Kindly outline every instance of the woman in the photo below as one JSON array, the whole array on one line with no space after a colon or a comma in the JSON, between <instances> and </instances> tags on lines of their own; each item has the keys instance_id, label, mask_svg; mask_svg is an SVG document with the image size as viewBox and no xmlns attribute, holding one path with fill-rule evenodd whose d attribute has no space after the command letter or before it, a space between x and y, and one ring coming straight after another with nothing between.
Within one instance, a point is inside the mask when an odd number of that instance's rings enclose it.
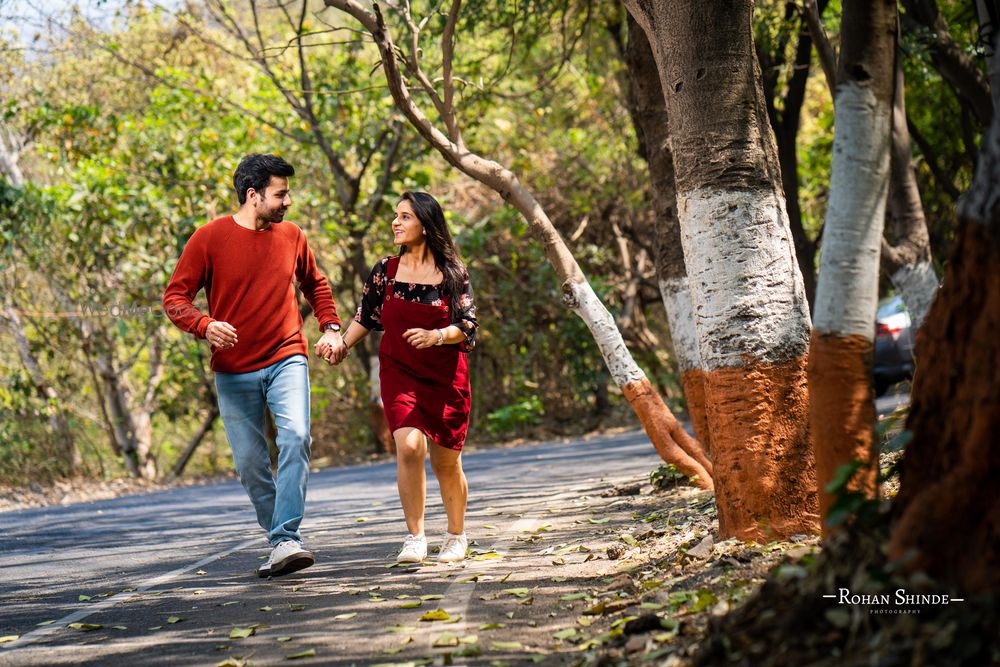
<instances>
[{"instance_id":1,"label":"woman","mask_svg":"<svg viewBox=\"0 0 1000 667\"><path fill-rule=\"evenodd\" d=\"M392 226L394 243L400 247L399 255L378 261L369 275L355 319L342 339L350 349L374 329L384 331L379 351L381 392L385 413L396 444L398 488L408 532L396 562L422 562L428 555L424 526L426 481L424 462L428 453L440 487L448 522L447 532L437 560L454 563L465 559L468 544L464 527L468 489L460 458L468 429L471 399L466 353L474 348L477 325L471 283L447 227L441 207L430 194L406 191L398 204Z\"/></svg>"}]
</instances>

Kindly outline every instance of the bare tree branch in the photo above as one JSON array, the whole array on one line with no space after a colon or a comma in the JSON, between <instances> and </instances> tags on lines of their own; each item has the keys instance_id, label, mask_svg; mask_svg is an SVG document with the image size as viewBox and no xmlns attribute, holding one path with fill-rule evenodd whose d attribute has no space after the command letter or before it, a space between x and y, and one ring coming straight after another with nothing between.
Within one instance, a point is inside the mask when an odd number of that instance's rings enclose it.
<instances>
[{"instance_id":1,"label":"bare tree branch","mask_svg":"<svg viewBox=\"0 0 1000 667\"><path fill-rule=\"evenodd\" d=\"M816 0L804 0L804 5L802 11L803 17L809 29L812 39L815 44L819 60L832 96L835 95L837 79L837 55L823 26L821 17Z\"/></svg>"},{"instance_id":2,"label":"bare tree branch","mask_svg":"<svg viewBox=\"0 0 1000 667\"><path fill-rule=\"evenodd\" d=\"M444 89L443 112L443 120L446 126L448 134L452 141L458 145L463 144L456 122L454 103L454 85L452 72L455 32L461 0L453 0L441 41L443 82Z\"/></svg>"},{"instance_id":3,"label":"bare tree branch","mask_svg":"<svg viewBox=\"0 0 1000 667\"><path fill-rule=\"evenodd\" d=\"M949 175L938 161L938 157L929 141L923 135L908 115L907 124L910 136L918 146L925 162L939 184L954 202L962 194Z\"/></svg>"}]
</instances>

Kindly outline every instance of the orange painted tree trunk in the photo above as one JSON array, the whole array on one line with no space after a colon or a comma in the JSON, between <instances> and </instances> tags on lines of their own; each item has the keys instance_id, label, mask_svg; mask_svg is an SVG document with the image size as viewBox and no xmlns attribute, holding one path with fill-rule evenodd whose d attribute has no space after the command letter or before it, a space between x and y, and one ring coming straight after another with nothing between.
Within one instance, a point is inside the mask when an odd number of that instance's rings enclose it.
<instances>
[{"instance_id":1,"label":"orange painted tree trunk","mask_svg":"<svg viewBox=\"0 0 1000 667\"><path fill-rule=\"evenodd\" d=\"M677 204L700 353L705 373L705 398L715 474L720 536L762 541L818 530L814 467L808 437L806 361L810 328L808 307L786 214L775 143L769 126L751 31L752 0L625 0L625 5L649 37L666 100L677 191Z\"/></svg>"},{"instance_id":2,"label":"orange painted tree trunk","mask_svg":"<svg viewBox=\"0 0 1000 667\"><path fill-rule=\"evenodd\" d=\"M821 513L825 517L834 499L825 489L841 465L861 462L852 487L874 496L877 465L874 428L875 412L872 385L873 344L878 293L879 257L889 179L897 11L895 0L845 0L842 23L842 47L834 99L835 127L831 188L824 229L809 362L810 423L813 434Z\"/></svg>"},{"instance_id":3,"label":"orange painted tree trunk","mask_svg":"<svg viewBox=\"0 0 1000 667\"><path fill-rule=\"evenodd\" d=\"M664 96L652 51L644 31L629 14L627 40L623 56L629 72L629 108L636 131L640 154L647 163L650 171L655 222L654 252L657 275L661 296L667 313L674 355L680 374L688 411L695 434L707 452L711 453L711 441L708 429L704 390L704 374L702 369L687 273L684 261L680 224L677 214L673 158L669 143L668 120Z\"/></svg>"},{"instance_id":4,"label":"orange painted tree trunk","mask_svg":"<svg viewBox=\"0 0 1000 667\"><path fill-rule=\"evenodd\" d=\"M959 206L959 230L942 285L918 336L918 357L924 361L917 370L907 428L913 435L904 456L900 490L894 505L896 519L889 555L976 595L1000 594L1000 496L995 489L1000 473L1000 319L1000 231L1000 115L996 115L981 150L972 187Z\"/></svg>"}]
</instances>

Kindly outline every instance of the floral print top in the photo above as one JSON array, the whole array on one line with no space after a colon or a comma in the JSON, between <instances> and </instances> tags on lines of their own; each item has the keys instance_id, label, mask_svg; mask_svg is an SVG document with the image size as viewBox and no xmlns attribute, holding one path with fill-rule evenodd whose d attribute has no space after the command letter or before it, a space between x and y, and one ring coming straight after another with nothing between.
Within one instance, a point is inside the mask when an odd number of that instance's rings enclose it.
<instances>
[{"instance_id":1,"label":"floral print top","mask_svg":"<svg viewBox=\"0 0 1000 667\"><path fill-rule=\"evenodd\" d=\"M387 268L389 257L381 260L374 265L364 285L362 300L353 319L368 330L383 330L381 322L381 311L388 281ZM463 290L456 305L452 324L465 333L466 339L458 344L460 351L470 352L475 348L478 325L472 287L466 272ZM393 279L394 286L393 291L394 296L408 301L436 306L443 306L442 284L432 285L398 282Z\"/></svg>"}]
</instances>

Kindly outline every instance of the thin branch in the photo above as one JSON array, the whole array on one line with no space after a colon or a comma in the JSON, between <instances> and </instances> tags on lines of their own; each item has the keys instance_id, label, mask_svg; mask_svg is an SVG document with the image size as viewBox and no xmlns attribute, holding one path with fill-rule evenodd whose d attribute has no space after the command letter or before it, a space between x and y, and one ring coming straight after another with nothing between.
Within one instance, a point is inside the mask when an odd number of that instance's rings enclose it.
<instances>
[{"instance_id":1,"label":"thin branch","mask_svg":"<svg viewBox=\"0 0 1000 667\"><path fill-rule=\"evenodd\" d=\"M79 33L73 33L64 26L59 26L70 34L75 34L93 46L105 52L121 63L138 71L150 79L154 80L172 89L184 91L199 95L207 95L206 91L195 87L185 85L158 74L151 68L139 62L131 60L125 57L116 49L112 49L100 41ZM262 116L222 96L218 96L214 98L222 104L271 128L280 135L295 141L312 145L315 143L289 132L282 127L268 120Z\"/></svg>"},{"instance_id":2,"label":"thin branch","mask_svg":"<svg viewBox=\"0 0 1000 667\"><path fill-rule=\"evenodd\" d=\"M804 0L802 13L817 50L818 57L830 90L831 96L835 96L837 77L837 55L824 28L816 0Z\"/></svg>"},{"instance_id":3,"label":"thin branch","mask_svg":"<svg viewBox=\"0 0 1000 667\"><path fill-rule=\"evenodd\" d=\"M424 22L419 26L414 23L409 1L405 0L402 9L403 15L410 32L410 57L403 60L407 65L407 69L420 83L431 99L436 109L443 119L447 116L444 102L431 82L421 68L419 60L419 35Z\"/></svg>"},{"instance_id":4,"label":"thin branch","mask_svg":"<svg viewBox=\"0 0 1000 667\"><path fill-rule=\"evenodd\" d=\"M453 0L441 41L443 82L444 92L443 109L444 113L443 117L449 136L453 142L459 145L463 144L456 122L456 117L454 105L454 84L452 74L454 47L454 39L459 10L461 6L461 0Z\"/></svg>"},{"instance_id":5,"label":"thin branch","mask_svg":"<svg viewBox=\"0 0 1000 667\"><path fill-rule=\"evenodd\" d=\"M939 184L942 188L954 202L958 199L961 193L952 180L947 172L943 169L939 163L931 145L921 133L908 114L907 119L907 125L910 136L918 146L920 150L925 162Z\"/></svg>"},{"instance_id":6,"label":"thin branch","mask_svg":"<svg viewBox=\"0 0 1000 667\"><path fill-rule=\"evenodd\" d=\"M383 160L382 173L375 189L370 196L365 216L366 228L374 222L380 204L389 186L395 163L402 141L405 129L401 123L395 121L393 131L393 136L388 150Z\"/></svg>"}]
</instances>

